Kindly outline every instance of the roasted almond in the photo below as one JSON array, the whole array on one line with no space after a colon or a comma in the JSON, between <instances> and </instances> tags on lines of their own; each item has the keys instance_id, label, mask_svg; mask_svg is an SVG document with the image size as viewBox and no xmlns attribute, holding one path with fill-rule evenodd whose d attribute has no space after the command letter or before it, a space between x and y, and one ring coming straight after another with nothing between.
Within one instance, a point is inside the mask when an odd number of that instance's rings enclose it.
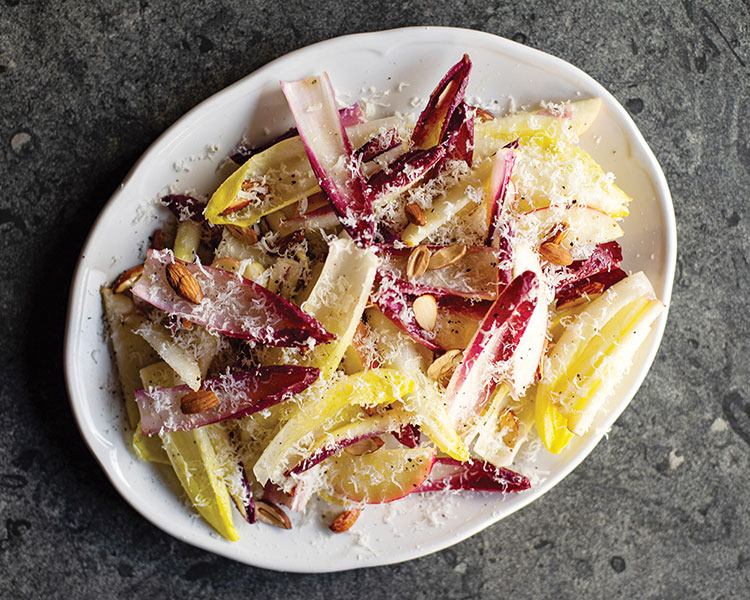
<instances>
[{"instance_id":1,"label":"roasted almond","mask_svg":"<svg viewBox=\"0 0 750 600\"><path fill-rule=\"evenodd\" d=\"M462 351L457 349L451 349L446 352L435 360L427 369L427 376L433 380L438 381L451 374L462 360Z\"/></svg>"},{"instance_id":2,"label":"roasted almond","mask_svg":"<svg viewBox=\"0 0 750 600\"><path fill-rule=\"evenodd\" d=\"M581 286L580 290L582 294L589 296L589 297L596 294L601 294L604 290L604 284L598 281L590 281Z\"/></svg>"},{"instance_id":3,"label":"roasted almond","mask_svg":"<svg viewBox=\"0 0 750 600\"><path fill-rule=\"evenodd\" d=\"M199 305L203 298L202 290L198 282L189 271L185 265L181 263L175 262L167 265L166 270L166 278L168 283L176 293L188 301Z\"/></svg>"},{"instance_id":4,"label":"roasted almond","mask_svg":"<svg viewBox=\"0 0 750 600\"><path fill-rule=\"evenodd\" d=\"M221 269L226 271L233 272L238 272L240 268L240 262L236 259L232 257L223 257L215 260L210 266Z\"/></svg>"},{"instance_id":5,"label":"roasted almond","mask_svg":"<svg viewBox=\"0 0 750 600\"><path fill-rule=\"evenodd\" d=\"M257 191L258 192L263 191L266 189L262 182L257 181L253 180L244 180L240 186L242 191L245 192Z\"/></svg>"},{"instance_id":6,"label":"roasted almond","mask_svg":"<svg viewBox=\"0 0 750 600\"><path fill-rule=\"evenodd\" d=\"M463 244L454 244L440 249L432 254L429 264L429 269L434 270L441 269L450 265L454 264L463 258L467 252L467 247Z\"/></svg>"},{"instance_id":7,"label":"roasted almond","mask_svg":"<svg viewBox=\"0 0 750 600\"><path fill-rule=\"evenodd\" d=\"M256 517L264 523L288 530L292 528L291 522L285 511L277 505L269 500L262 499L255 501L255 509Z\"/></svg>"},{"instance_id":8,"label":"roasted almond","mask_svg":"<svg viewBox=\"0 0 750 600\"><path fill-rule=\"evenodd\" d=\"M566 248L559 244L549 242L545 242L540 245L539 251L542 258L552 264L563 266L568 266L573 262L571 254Z\"/></svg>"},{"instance_id":9,"label":"roasted almond","mask_svg":"<svg viewBox=\"0 0 750 600\"><path fill-rule=\"evenodd\" d=\"M122 293L133 287L133 286L144 271L144 265L142 264L126 270L117 277L112 287L113 293Z\"/></svg>"},{"instance_id":10,"label":"roasted almond","mask_svg":"<svg viewBox=\"0 0 750 600\"><path fill-rule=\"evenodd\" d=\"M242 227L235 225L224 225L227 229L234 237L247 244L250 245L257 243L258 237L252 227Z\"/></svg>"},{"instance_id":11,"label":"roasted almond","mask_svg":"<svg viewBox=\"0 0 750 600\"><path fill-rule=\"evenodd\" d=\"M410 203L405 206L405 214L408 222L418 226L422 226L426 224L426 216L424 211L421 206L415 203Z\"/></svg>"},{"instance_id":12,"label":"roasted almond","mask_svg":"<svg viewBox=\"0 0 750 600\"><path fill-rule=\"evenodd\" d=\"M236 213L248 206L250 203L250 199L235 199L230 205L223 210L220 214L224 216Z\"/></svg>"},{"instance_id":13,"label":"roasted almond","mask_svg":"<svg viewBox=\"0 0 750 600\"><path fill-rule=\"evenodd\" d=\"M435 327L437 319L437 304L433 295L425 294L415 299L412 306L415 318L420 327L428 331L432 331Z\"/></svg>"},{"instance_id":14,"label":"roasted almond","mask_svg":"<svg viewBox=\"0 0 750 600\"><path fill-rule=\"evenodd\" d=\"M353 456L360 456L373 453L384 445L384 441L379 437L373 437L371 438L364 439L347 446L344 450L345 452Z\"/></svg>"},{"instance_id":15,"label":"roasted almond","mask_svg":"<svg viewBox=\"0 0 750 600\"><path fill-rule=\"evenodd\" d=\"M158 228L153 235L151 244L151 248L155 250L163 250L166 246L164 242L162 230Z\"/></svg>"},{"instance_id":16,"label":"roasted almond","mask_svg":"<svg viewBox=\"0 0 750 600\"><path fill-rule=\"evenodd\" d=\"M351 528L361 514L361 509L355 507L354 509L350 509L343 512L331 523L330 530L334 533L343 533Z\"/></svg>"},{"instance_id":17,"label":"roasted almond","mask_svg":"<svg viewBox=\"0 0 750 600\"><path fill-rule=\"evenodd\" d=\"M512 409L506 409L500 416L498 420L498 430L502 435L502 439L505 445L510 449L514 448L518 438L518 420Z\"/></svg>"},{"instance_id":18,"label":"roasted almond","mask_svg":"<svg viewBox=\"0 0 750 600\"><path fill-rule=\"evenodd\" d=\"M544 241L554 244L562 245L568 234L569 230L569 225L566 223L561 223L554 226L549 233L548 238Z\"/></svg>"},{"instance_id":19,"label":"roasted almond","mask_svg":"<svg viewBox=\"0 0 750 600\"><path fill-rule=\"evenodd\" d=\"M479 107L475 107L475 119L481 122L491 121L495 119L494 115L483 109Z\"/></svg>"},{"instance_id":20,"label":"roasted almond","mask_svg":"<svg viewBox=\"0 0 750 600\"><path fill-rule=\"evenodd\" d=\"M204 412L212 408L218 404L218 399L215 393L210 390L198 390L189 392L181 399L180 408L184 414L196 414Z\"/></svg>"},{"instance_id":21,"label":"roasted almond","mask_svg":"<svg viewBox=\"0 0 750 600\"><path fill-rule=\"evenodd\" d=\"M407 261L406 273L408 280L415 280L420 278L426 271L430 262L430 250L425 246L417 245L411 252Z\"/></svg>"}]
</instances>

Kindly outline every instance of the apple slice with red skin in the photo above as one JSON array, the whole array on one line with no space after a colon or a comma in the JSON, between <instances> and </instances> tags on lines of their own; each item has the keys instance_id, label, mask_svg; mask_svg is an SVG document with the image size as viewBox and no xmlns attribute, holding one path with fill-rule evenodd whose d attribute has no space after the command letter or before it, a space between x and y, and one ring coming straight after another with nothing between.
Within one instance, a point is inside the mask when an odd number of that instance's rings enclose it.
<instances>
[{"instance_id":1,"label":"apple slice with red skin","mask_svg":"<svg viewBox=\"0 0 750 600\"><path fill-rule=\"evenodd\" d=\"M591 244L602 244L623 236L623 231L615 219L601 210L582 205L578 206L540 208L521 215L518 221L518 235L528 237L535 234L539 242L546 240L553 230L563 223L567 224L569 230L561 245L569 249Z\"/></svg>"},{"instance_id":2,"label":"apple slice with red skin","mask_svg":"<svg viewBox=\"0 0 750 600\"><path fill-rule=\"evenodd\" d=\"M429 269L417 279L411 281L407 275L407 264L413 248L398 248L388 245L378 245L373 247L382 261L378 271L380 276L389 279L403 292L417 295L430 294L437 296L461 296L478 300L495 300L498 292L498 250L485 246L467 246L466 254L457 261L438 269ZM444 246L427 246L432 255L444 248Z\"/></svg>"},{"instance_id":3,"label":"apple slice with red skin","mask_svg":"<svg viewBox=\"0 0 750 600\"><path fill-rule=\"evenodd\" d=\"M303 230L311 231L316 230L328 230L336 228L340 225L339 219L334 209L329 203L321 207L294 218L285 220L281 224L279 228L279 235L284 236L288 235L296 231Z\"/></svg>"},{"instance_id":4,"label":"apple slice with red skin","mask_svg":"<svg viewBox=\"0 0 750 600\"><path fill-rule=\"evenodd\" d=\"M527 327L538 301L539 280L537 275L531 271L525 271L515 278L498 297L481 323L460 364L453 373L444 397L448 408L449 416L460 435L474 416L481 412L495 388L501 380L510 376L510 362Z\"/></svg>"},{"instance_id":5,"label":"apple slice with red skin","mask_svg":"<svg viewBox=\"0 0 750 600\"><path fill-rule=\"evenodd\" d=\"M324 491L321 495L336 502L345 501L372 504L386 503L402 498L420 488L431 472L436 455L436 448L423 447L389 449L384 447L372 453L359 456L351 456L345 453L330 458L320 474L330 483L330 494Z\"/></svg>"}]
</instances>

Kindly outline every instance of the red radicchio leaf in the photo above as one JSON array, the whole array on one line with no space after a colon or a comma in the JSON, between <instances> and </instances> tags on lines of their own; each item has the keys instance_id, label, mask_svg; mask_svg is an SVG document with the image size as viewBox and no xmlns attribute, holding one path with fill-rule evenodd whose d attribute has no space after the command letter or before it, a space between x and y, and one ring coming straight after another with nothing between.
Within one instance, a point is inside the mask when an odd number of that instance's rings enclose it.
<instances>
[{"instance_id":1,"label":"red radicchio leaf","mask_svg":"<svg viewBox=\"0 0 750 600\"><path fill-rule=\"evenodd\" d=\"M392 129L379 133L355 151L355 155L359 157L362 162L368 162L373 160L382 154L402 144L403 142L396 129Z\"/></svg>"},{"instance_id":2,"label":"red radicchio leaf","mask_svg":"<svg viewBox=\"0 0 750 600\"><path fill-rule=\"evenodd\" d=\"M320 371L315 368L288 365L282 366L259 367L253 370L240 370L229 374L203 380L200 389L213 392L219 401L216 405L202 412L190 414L182 413L181 400L192 391L186 384L170 388L152 388L134 391L140 414L142 433L148 435L173 431L186 431L209 424L241 417L257 412L283 401L304 390L318 378Z\"/></svg>"},{"instance_id":3,"label":"red radicchio leaf","mask_svg":"<svg viewBox=\"0 0 750 600\"><path fill-rule=\"evenodd\" d=\"M556 294L557 306L561 307L565 304L584 295L587 287L594 283L601 284L601 292L628 276L620 267L614 267L606 271L601 271L591 276L576 281L558 290Z\"/></svg>"},{"instance_id":4,"label":"red radicchio leaf","mask_svg":"<svg viewBox=\"0 0 750 600\"><path fill-rule=\"evenodd\" d=\"M180 195L174 194L165 196L160 199L163 204L177 217L178 221L193 220L193 221L204 222L203 212L206 207L206 202L187 195Z\"/></svg>"},{"instance_id":5,"label":"red radicchio leaf","mask_svg":"<svg viewBox=\"0 0 750 600\"><path fill-rule=\"evenodd\" d=\"M382 170L375 173L367 180L367 194L374 200L385 195L396 195L406 190L432 170L441 160L445 155L445 148L437 146L426 150L416 149L406 153Z\"/></svg>"},{"instance_id":6,"label":"red radicchio leaf","mask_svg":"<svg viewBox=\"0 0 750 600\"><path fill-rule=\"evenodd\" d=\"M500 294L480 324L474 337L464 353L464 357L452 376L444 397L448 408L449 415L456 427L464 424L468 418L482 410L499 382L500 370L510 362L526 329L539 299L535 293L539 285L538 277L531 271L525 271L511 282Z\"/></svg>"},{"instance_id":7,"label":"red radicchio leaf","mask_svg":"<svg viewBox=\"0 0 750 600\"><path fill-rule=\"evenodd\" d=\"M462 103L471 68L471 62L468 55L464 55L460 61L451 67L432 93L425 108L420 115L412 135L412 146L419 148L430 148L443 141L452 116L457 107Z\"/></svg>"},{"instance_id":8,"label":"red radicchio leaf","mask_svg":"<svg viewBox=\"0 0 750 600\"><path fill-rule=\"evenodd\" d=\"M238 274L211 267L177 260L169 251L149 250L142 275L132 290L133 295L162 310L227 336L245 339L271 346L303 346L309 343L324 343L336 338L327 332L319 322L293 304ZM181 263L202 287L203 299L199 305L186 300L171 287L166 278L166 267L172 263Z\"/></svg>"},{"instance_id":9,"label":"red radicchio leaf","mask_svg":"<svg viewBox=\"0 0 750 600\"><path fill-rule=\"evenodd\" d=\"M359 163L337 109L333 90L327 75L323 74L292 82L281 82L281 86L295 120L311 166L321 188L333 206L343 226L356 243L365 247L372 243L375 231L375 220L370 199L363 191L364 185Z\"/></svg>"},{"instance_id":10,"label":"red radicchio leaf","mask_svg":"<svg viewBox=\"0 0 750 600\"><path fill-rule=\"evenodd\" d=\"M506 468L499 468L487 462L472 459L466 462L462 462L446 457L440 457L435 460L430 476L415 492L420 493L446 490L485 491L507 493L525 490L531 487L530 481L524 476Z\"/></svg>"},{"instance_id":11,"label":"red radicchio leaf","mask_svg":"<svg viewBox=\"0 0 750 600\"><path fill-rule=\"evenodd\" d=\"M394 436L399 443L409 448L414 448L418 445L420 438L420 429L418 425L410 423L405 425L398 431L393 433Z\"/></svg>"},{"instance_id":12,"label":"red radicchio leaf","mask_svg":"<svg viewBox=\"0 0 750 600\"><path fill-rule=\"evenodd\" d=\"M489 302L475 302L468 298L457 296L440 296L436 298L438 309L438 320L434 331L428 331L422 328L417 321L412 307L415 300L419 294L412 294L400 287L400 282L390 279L386 276L378 276L380 288L372 295L372 299L382 313L398 327L416 341L432 351L440 352L455 348L462 348L471 340L466 335L471 337L489 309Z\"/></svg>"},{"instance_id":13,"label":"red radicchio leaf","mask_svg":"<svg viewBox=\"0 0 750 600\"><path fill-rule=\"evenodd\" d=\"M574 261L567 269L567 273L557 285L557 295L569 287L576 282L590 277L602 272L610 271L617 268L620 264L622 260L622 250L619 244L615 241L611 241L606 243L597 245L589 257L584 260Z\"/></svg>"}]
</instances>

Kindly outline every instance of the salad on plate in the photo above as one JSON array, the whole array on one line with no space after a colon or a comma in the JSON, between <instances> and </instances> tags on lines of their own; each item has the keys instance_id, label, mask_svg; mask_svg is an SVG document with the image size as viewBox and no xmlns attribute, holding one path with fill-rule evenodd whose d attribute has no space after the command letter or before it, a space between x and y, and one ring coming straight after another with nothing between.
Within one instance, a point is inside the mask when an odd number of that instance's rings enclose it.
<instances>
[{"instance_id":1,"label":"salad on plate","mask_svg":"<svg viewBox=\"0 0 750 600\"><path fill-rule=\"evenodd\" d=\"M291 512L304 510L315 496L340 507L329 529L338 534L351 528L366 505L390 502L414 493L521 493L533 484L528 475L513 469L519 450L559 453L576 437L586 436L664 307L644 274L623 271L620 220L628 214L629 198L577 142L598 115L600 99L545 105L539 110L500 117L470 103L465 95L472 64L466 55L441 78L421 113L368 120L359 105L340 108L326 73L280 84L297 127L262 148L243 142L232 156L236 168L209 198L173 193L160 199L175 217L154 233L142 264L129 268L101 292L136 455L173 469L194 509L227 540L238 540L233 505L245 521L292 529Z\"/></svg>"}]
</instances>

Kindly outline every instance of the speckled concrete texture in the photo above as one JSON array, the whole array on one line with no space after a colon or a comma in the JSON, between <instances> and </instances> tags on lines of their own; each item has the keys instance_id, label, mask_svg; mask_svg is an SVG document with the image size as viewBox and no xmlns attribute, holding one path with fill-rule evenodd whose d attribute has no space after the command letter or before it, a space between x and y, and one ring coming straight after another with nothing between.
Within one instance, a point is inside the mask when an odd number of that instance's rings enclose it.
<instances>
[{"instance_id":1,"label":"speckled concrete texture","mask_svg":"<svg viewBox=\"0 0 750 600\"><path fill-rule=\"evenodd\" d=\"M748 316L750 227L748 192L750 188L750 4L747 0L660 2L434 2L418 1L364 3L216 0L176 3L125 0L52 2L0 1L0 290L0 598L135 598L234 597L331 599L336 598L750 598L750 320ZM449 550L401 565L320 576L284 575L243 566L175 541L146 522L115 493L81 441L68 407L61 364L63 324L69 283L77 255L94 218L139 155L170 124L199 101L285 52L334 36L362 31L426 24L468 27L501 35L570 60L600 81L628 108L663 166L674 197L680 246L676 284L664 344L642 389L609 436L569 478L535 504Z\"/></svg>"}]
</instances>

